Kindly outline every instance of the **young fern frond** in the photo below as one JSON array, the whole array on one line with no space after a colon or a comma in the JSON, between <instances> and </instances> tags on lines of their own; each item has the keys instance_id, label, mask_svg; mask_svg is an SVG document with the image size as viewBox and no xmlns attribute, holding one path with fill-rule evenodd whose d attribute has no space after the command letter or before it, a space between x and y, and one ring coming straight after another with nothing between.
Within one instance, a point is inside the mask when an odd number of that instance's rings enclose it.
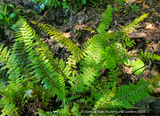
<instances>
[{"instance_id":1,"label":"young fern frond","mask_svg":"<svg viewBox=\"0 0 160 116\"><path fill-rule=\"evenodd\" d=\"M134 32L132 31L136 29L133 27L137 26L140 21L144 20L144 18L145 18L150 14L148 13L146 14L144 14L139 17L133 21L133 22L126 26L122 26L122 31L126 33L132 32Z\"/></svg>"},{"instance_id":2,"label":"young fern frond","mask_svg":"<svg viewBox=\"0 0 160 116\"><path fill-rule=\"evenodd\" d=\"M70 89L75 91L82 92L88 90L90 86L91 87L94 87L92 86L91 86L95 79L95 78L99 76L98 70L99 71L102 69L100 68L102 65L102 56L104 53L104 48L106 45L107 44L105 28L106 30L109 26L111 19L111 8L112 7L108 6L108 10L104 13L103 17L103 21L100 25L97 30L99 33L100 34L96 35L86 42L86 45L82 48L83 52L85 52L83 60L80 63L80 73L78 74L76 74L76 78L74 77L70 77L69 81L71 85L74 88ZM84 87L87 86L89 86L88 87Z\"/></svg>"},{"instance_id":3,"label":"young fern frond","mask_svg":"<svg viewBox=\"0 0 160 116\"><path fill-rule=\"evenodd\" d=\"M109 4L108 7L104 14L103 15L102 20L99 25L97 29L97 31L100 35L100 33L105 33L106 29L108 29L110 25L111 21L112 22L111 18L112 16L112 12L111 7Z\"/></svg>"}]
</instances>

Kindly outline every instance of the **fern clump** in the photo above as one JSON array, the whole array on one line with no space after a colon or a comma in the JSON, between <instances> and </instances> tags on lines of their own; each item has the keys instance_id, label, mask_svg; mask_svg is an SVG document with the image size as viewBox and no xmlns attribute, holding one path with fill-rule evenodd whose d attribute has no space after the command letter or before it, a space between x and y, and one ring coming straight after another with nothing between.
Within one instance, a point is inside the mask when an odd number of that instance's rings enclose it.
<instances>
[{"instance_id":1,"label":"fern clump","mask_svg":"<svg viewBox=\"0 0 160 116\"><path fill-rule=\"evenodd\" d=\"M47 106L49 103L49 99L56 97L57 100L61 100L61 109L53 109L52 111L44 112L41 108L37 109L37 114L45 116L55 114L81 115L83 110L97 110L103 108L116 111L121 110L124 108L131 109L131 103L135 103L150 94L157 85L156 78L153 77L154 82L140 80L137 85L131 84L117 87L116 85L119 79L118 74L119 69L117 65L124 62L134 56L128 55L126 47L131 47L135 43L129 39L127 33L133 30L136 25L145 18L149 14L145 14L138 18L128 26L124 26L121 30L114 33L107 33L106 30L108 29L111 22L112 10L110 5L102 17L102 21L97 29L98 34L89 39L82 48L77 47L71 40L64 37L62 33L50 25L33 22L32 23L37 25L38 27L52 36L59 42L63 44L71 53L66 64L63 60L53 57L53 53L50 51L48 46L36 35L34 30L33 30L22 17L16 24L15 33L15 42L11 50L7 50L7 48L2 45L0 47L0 74L1 78L0 83L1 88L0 93L1 97L0 102L0 106L2 109L2 115L18 115L24 107L27 102L31 99L39 101L43 106ZM110 78L106 85L100 78L99 80L100 72L103 69L109 69L108 75ZM158 56L151 56L150 58L158 60ZM122 44L120 41L126 41ZM77 68L76 64L80 66Z\"/></svg>"}]
</instances>

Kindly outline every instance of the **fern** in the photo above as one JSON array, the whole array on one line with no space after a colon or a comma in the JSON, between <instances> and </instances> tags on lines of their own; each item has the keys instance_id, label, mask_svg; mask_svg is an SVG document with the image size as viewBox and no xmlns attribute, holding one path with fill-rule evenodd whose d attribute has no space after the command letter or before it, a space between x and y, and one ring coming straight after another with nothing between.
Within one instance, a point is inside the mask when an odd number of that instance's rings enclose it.
<instances>
[{"instance_id":1,"label":"fern","mask_svg":"<svg viewBox=\"0 0 160 116\"><path fill-rule=\"evenodd\" d=\"M73 55L69 57L68 60L69 60L68 63L69 65L76 68L76 62L80 62L81 58L83 58L83 55L81 54L81 50L74 44L73 43L70 39L65 38L63 34L59 31L53 27L49 25L46 25L39 23L38 24L36 22L32 21L30 21L34 24L37 24L37 25L38 27L46 32L51 36L53 36L53 38L64 45L64 46L68 48L68 50L70 50L72 54Z\"/></svg>"},{"instance_id":2,"label":"fern","mask_svg":"<svg viewBox=\"0 0 160 116\"><path fill-rule=\"evenodd\" d=\"M55 114L52 113L54 112L49 111L45 113L43 110L39 109L38 108L38 113L36 114L39 114L41 116L58 116Z\"/></svg>"},{"instance_id":3,"label":"fern","mask_svg":"<svg viewBox=\"0 0 160 116\"><path fill-rule=\"evenodd\" d=\"M144 52L146 53L140 52L141 53L137 56L140 58L144 61L153 60L153 61L156 60L160 61L160 56L155 54L148 53Z\"/></svg>"},{"instance_id":4,"label":"fern","mask_svg":"<svg viewBox=\"0 0 160 116\"><path fill-rule=\"evenodd\" d=\"M100 33L105 33L105 30L109 28L111 22L112 22L111 18L112 14L111 6L109 5L108 4L108 8L103 15L102 21L100 23L98 29L97 27L97 32Z\"/></svg>"},{"instance_id":5,"label":"fern","mask_svg":"<svg viewBox=\"0 0 160 116\"><path fill-rule=\"evenodd\" d=\"M153 77L154 82L141 80L136 85L132 84L116 87L118 80L118 64L123 63L132 56L128 55L126 47L131 47L135 43L128 38L128 32L132 31L139 21L141 21L149 14L145 14L138 18L132 23L122 28L121 30L114 33L107 33L106 31L108 28L111 21L111 6L110 5L102 17L102 21L97 29L98 33L89 39L82 48L78 48L71 40L64 37L62 33L50 25L33 22L32 23L37 25L38 27L52 36L59 42L63 44L72 54L68 59L67 63L54 57L48 46L40 40L40 38L36 35L34 30L33 30L22 17L16 24L15 33L15 42L11 50L9 50L3 45L0 46L0 75L2 79L0 81L0 95L2 96L0 99L0 106L2 108L2 115L19 115L21 108L24 108L24 104L30 100L27 96L27 91L31 91L34 93L30 97L34 100L34 96L38 101L42 100L46 108L49 103L49 99L55 97L62 101L62 108L46 112L41 109L38 110L37 114L47 116L53 116L58 114L63 115L81 115L81 110L92 109L97 110L103 108L116 111L121 110L124 108L128 109L131 108L131 103L134 103L147 96L157 87L159 77ZM103 69L108 69L108 76L110 79L104 82L99 78L100 76L99 72ZM159 60L159 56L147 54L139 54L140 58ZM125 43L121 44L122 39ZM75 66L79 64L78 68Z\"/></svg>"},{"instance_id":6,"label":"fern","mask_svg":"<svg viewBox=\"0 0 160 116\"><path fill-rule=\"evenodd\" d=\"M133 32L134 29L135 31L135 28L134 27L138 25L138 23L148 16L150 14L148 13L146 14L145 14L134 20L133 22L126 26L122 26L123 32L128 33L129 32Z\"/></svg>"},{"instance_id":7,"label":"fern","mask_svg":"<svg viewBox=\"0 0 160 116\"><path fill-rule=\"evenodd\" d=\"M11 99L12 97L14 102L14 98L16 99L13 95L19 95L19 91L21 96L22 99L25 93L21 93L22 89L23 91L25 90L22 85L22 84L27 86L26 91L31 88L31 89L35 90L34 86L32 85L37 84L37 81L41 81L46 90L54 90L58 97L58 100L60 97L63 101L67 92L66 91L65 86L64 77L69 75L70 72L67 72L67 66L64 65L64 61L63 63L62 60L58 61L58 59L53 60L53 56L51 56L51 52L49 52L48 48L43 44L41 44L40 39L37 38L34 32L25 21L26 20L22 19L15 25L17 26L15 36L17 38L13 47L13 49L7 62L5 59L5 56L2 55L7 52L5 48L1 53L1 58L4 58L0 61L3 62L0 64L8 63L0 70L8 69L7 75L8 73L8 79L12 80L9 84L11 87L16 88L19 90L15 93L11 94ZM38 41L34 42L33 41L34 36L37 40ZM36 49L35 51L36 47L40 47L37 50ZM56 67L57 71L53 71L56 69L54 69ZM27 83L28 80L31 83ZM6 111L1 110L5 113ZM13 85L15 82L15 86ZM9 54L8 52L7 55Z\"/></svg>"}]
</instances>

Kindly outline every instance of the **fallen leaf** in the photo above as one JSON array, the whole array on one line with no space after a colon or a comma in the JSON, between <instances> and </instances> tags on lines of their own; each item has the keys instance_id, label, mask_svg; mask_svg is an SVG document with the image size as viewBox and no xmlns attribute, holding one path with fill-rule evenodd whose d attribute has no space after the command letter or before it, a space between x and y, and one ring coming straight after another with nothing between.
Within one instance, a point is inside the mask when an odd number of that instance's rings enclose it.
<instances>
[{"instance_id":1,"label":"fallen leaf","mask_svg":"<svg viewBox=\"0 0 160 116\"><path fill-rule=\"evenodd\" d=\"M135 3L142 3L143 1L144 0L140 0Z\"/></svg>"},{"instance_id":2,"label":"fallen leaf","mask_svg":"<svg viewBox=\"0 0 160 116\"><path fill-rule=\"evenodd\" d=\"M145 29L154 29L154 25L151 23L146 23Z\"/></svg>"}]
</instances>

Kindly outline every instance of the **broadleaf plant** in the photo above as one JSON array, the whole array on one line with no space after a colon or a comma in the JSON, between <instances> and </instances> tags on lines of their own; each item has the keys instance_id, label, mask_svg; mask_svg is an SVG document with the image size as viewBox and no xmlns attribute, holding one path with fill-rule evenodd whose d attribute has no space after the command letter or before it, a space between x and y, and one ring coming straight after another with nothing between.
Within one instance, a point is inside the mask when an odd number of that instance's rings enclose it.
<instances>
[{"instance_id":1,"label":"broadleaf plant","mask_svg":"<svg viewBox=\"0 0 160 116\"><path fill-rule=\"evenodd\" d=\"M134 65L132 71L136 73L134 73L136 76L143 73L144 69L144 62L142 60L138 60L133 63Z\"/></svg>"}]
</instances>

